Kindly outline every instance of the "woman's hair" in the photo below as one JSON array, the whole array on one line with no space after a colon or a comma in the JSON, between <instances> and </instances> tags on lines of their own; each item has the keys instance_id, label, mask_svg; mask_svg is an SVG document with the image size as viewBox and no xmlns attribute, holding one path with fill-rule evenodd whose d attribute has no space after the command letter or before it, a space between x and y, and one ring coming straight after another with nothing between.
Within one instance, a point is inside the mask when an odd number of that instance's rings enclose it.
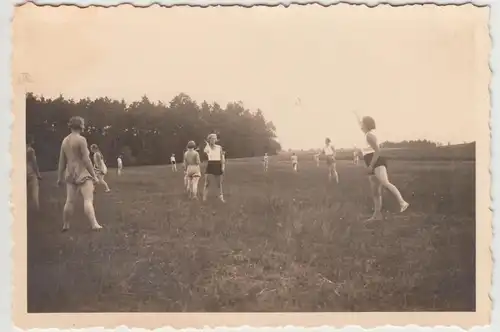
<instances>
[{"instance_id":1,"label":"woman's hair","mask_svg":"<svg viewBox=\"0 0 500 332\"><path fill-rule=\"evenodd\" d=\"M189 141L187 144L187 148L190 149L194 149L196 147L196 143L193 141Z\"/></svg>"},{"instance_id":2,"label":"woman's hair","mask_svg":"<svg viewBox=\"0 0 500 332\"><path fill-rule=\"evenodd\" d=\"M99 151L99 149L97 145L96 144L92 144L90 147L91 150L95 150Z\"/></svg>"},{"instance_id":3,"label":"woman's hair","mask_svg":"<svg viewBox=\"0 0 500 332\"><path fill-rule=\"evenodd\" d=\"M83 130L84 120L82 117L78 116L73 116L75 117L71 117L68 123L68 127L73 130Z\"/></svg>"},{"instance_id":4,"label":"woman's hair","mask_svg":"<svg viewBox=\"0 0 500 332\"><path fill-rule=\"evenodd\" d=\"M372 117L368 116L366 116L362 118L362 123L366 130L368 130L368 131L376 129L376 126L375 121Z\"/></svg>"},{"instance_id":5,"label":"woman's hair","mask_svg":"<svg viewBox=\"0 0 500 332\"><path fill-rule=\"evenodd\" d=\"M330 138L326 138L325 141L329 143L331 142Z\"/></svg>"}]
</instances>

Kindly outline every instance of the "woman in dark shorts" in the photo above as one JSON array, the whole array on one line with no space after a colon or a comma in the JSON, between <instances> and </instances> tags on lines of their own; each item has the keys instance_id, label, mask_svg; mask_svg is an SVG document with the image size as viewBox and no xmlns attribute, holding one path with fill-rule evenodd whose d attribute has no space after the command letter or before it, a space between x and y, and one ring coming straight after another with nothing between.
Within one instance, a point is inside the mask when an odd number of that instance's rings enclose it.
<instances>
[{"instance_id":1,"label":"woman in dark shorts","mask_svg":"<svg viewBox=\"0 0 500 332\"><path fill-rule=\"evenodd\" d=\"M208 194L208 190L210 182L210 177L213 177L219 188L219 199L224 202L222 181L225 168L225 157L221 146L216 144L217 138L217 134L210 134L208 137L208 141L204 149L204 151L208 158L205 174L205 182L203 194L203 200L206 201Z\"/></svg>"},{"instance_id":2,"label":"woman in dark shorts","mask_svg":"<svg viewBox=\"0 0 500 332\"><path fill-rule=\"evenodd\" d=\"M371 187L374 204L374 213L367 221L379 220L383 219L381 211L382 203L382 186L388 189L396 198L400 206L400 212L403 212L410 206L403 198L397 187L395 186L389 181L387 171L387 162L386 158L380 155L380 149L375 132L376 125L373 118L366 116L360 120L358 119L362 130L365 134L367 145L367 147L362 150L364 160L366 165Z\"/></svg>"}]
</instances>

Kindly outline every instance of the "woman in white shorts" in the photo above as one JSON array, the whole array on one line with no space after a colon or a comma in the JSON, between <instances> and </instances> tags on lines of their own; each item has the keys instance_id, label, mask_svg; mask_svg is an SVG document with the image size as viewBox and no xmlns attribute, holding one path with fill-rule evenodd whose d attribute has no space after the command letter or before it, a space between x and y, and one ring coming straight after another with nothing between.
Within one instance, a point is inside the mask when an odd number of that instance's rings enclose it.
<instances>
[{"instance_id":1,"label":"woman in white shorts","mask_svg":"<svg viewBox=\"0 0 500 332\"><path fill-rule=\"evenodd\" d=\"M201 176L200 163L201 165L200 157L199 153L195 149L197 144L193 141L189 141L187 145L187 150L184 155L183 163L184 167L186 182L186 187L189 199L198 199L198 183Z\"/></svg>"}]
</instances>

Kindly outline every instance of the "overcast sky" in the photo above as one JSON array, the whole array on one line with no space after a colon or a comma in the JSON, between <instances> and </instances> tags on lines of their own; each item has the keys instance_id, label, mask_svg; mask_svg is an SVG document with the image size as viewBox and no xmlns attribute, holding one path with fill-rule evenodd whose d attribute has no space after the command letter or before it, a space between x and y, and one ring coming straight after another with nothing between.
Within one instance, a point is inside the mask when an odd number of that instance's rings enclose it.
<instances>
[{"instance_id":1,"label":"overcast sky","mask_svg":"<svg viewBox=\"0 0 500 332\"><path fill-rule=\"evenodd\" d=\"M154 7L137 9L127 5L115 8L39 7L29 4L16 9L14 22L16 59L22 63L22 71L30 73L33 81L28 89L46 96L62 95L74 98L106 96L133 101L145 94L153 100L167 101L182 91L198 101L216 101L223 105L230 101L242 101L249 109L261 108L267 119L272 120L277 128L278 138L285 148L303 148L320 147L328 135L337 147L349 147L362 144L363 137L354 120L351 111L373 116L377 122L380 139L392 141L421 138L456 143L475 140L478 97L482 99L488 82L478 80L478 68L488 65L488 56L484 51L488 14L487 9L470 6L449 6L375 7L340 5L326 8L315 5L308 6L240 8L236 7L204 8L179 7L171 8Z\"/></svg>"}]
</instances>

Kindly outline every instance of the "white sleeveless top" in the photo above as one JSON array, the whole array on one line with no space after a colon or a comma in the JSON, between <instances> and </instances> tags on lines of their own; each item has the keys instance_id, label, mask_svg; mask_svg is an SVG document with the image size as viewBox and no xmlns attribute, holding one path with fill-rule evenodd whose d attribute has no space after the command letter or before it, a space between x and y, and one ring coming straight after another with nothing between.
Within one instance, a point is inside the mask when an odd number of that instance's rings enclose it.
<instances>
[{"instance_id":1,"label":"white sleeveless top","mask_svg":"<svg viewBox=\"0 0 500 332\"><path fill-rule=\"evenodd\" d=\"M372 130L368 132L365 134L366 143L366 145L362 150L362 154L365 155L370 154L375 152L375 150L369 145L367 136L369 132L370 133L376 136L376 134L374 130ZM378 142L378 137L377 140Z\"/></svg>"},{"instance_id":2,"label":"white sleeveless top","mask_svg":"<svg viewBox=\"0 0 500 332\"><path fill-rule=\"evenodd\" d=\"M331 143L330 143L326 145L325 146L323 149L324 154L327 156L332 156L336 153L335 152L334 148Z\"/></svg>"},{"instance_id":3,"label":"white sleeveless top","mask_svg":"<svg viewBox=\"0 0 500 332\"><path fill-rule=\"evenodd\" d=\"M207 154L209 162L210 161L221 161L222 157L222 147L219 145L215 144L213 148L208 144L207 144L204 150L205 153Z\"/></svg>"}]
</instances>

